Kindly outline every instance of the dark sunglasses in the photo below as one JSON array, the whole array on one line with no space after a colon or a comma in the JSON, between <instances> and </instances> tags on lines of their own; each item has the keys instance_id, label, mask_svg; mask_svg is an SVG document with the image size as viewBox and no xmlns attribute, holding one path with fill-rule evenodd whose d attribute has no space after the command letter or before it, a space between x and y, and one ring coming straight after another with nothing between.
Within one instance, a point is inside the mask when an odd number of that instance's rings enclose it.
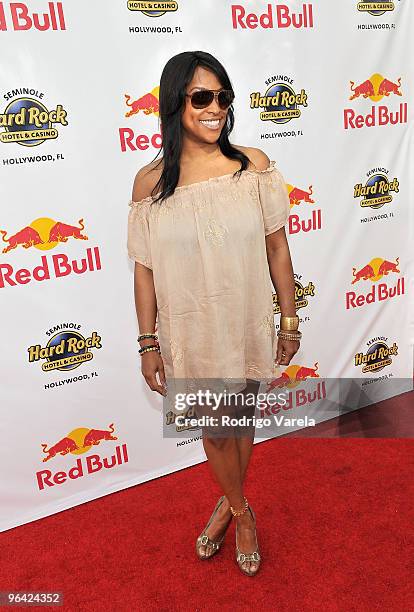
<instances>
[{"instance_id":1,"label":"dark sunglasses","mask_svg":"<svg viewBox=\"0 0 414 612\"><path fill-rule=\"evenodd\" d=\"M223 110L227 109L232 103L235 97L233 90L227 90L223 89L218 92L216 91L204 89L196 91L191 94L186 94L186 96L190 97L192 106L197 109L201 109L207 107L212 103L213 99L216 99L220 108Z\"/></svg>"}]
</instances>

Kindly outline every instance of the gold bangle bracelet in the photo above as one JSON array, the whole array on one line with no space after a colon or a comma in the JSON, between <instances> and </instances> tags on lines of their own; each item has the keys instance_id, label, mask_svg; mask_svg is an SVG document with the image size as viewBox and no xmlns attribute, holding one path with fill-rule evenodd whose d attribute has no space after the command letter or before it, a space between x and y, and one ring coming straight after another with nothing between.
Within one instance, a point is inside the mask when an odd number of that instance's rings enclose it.
<instances>
[{"instance_id":1,"label":"gold bangle bracelet","mask_svg":"<svg viewBox=\"0 0 414 612\"><path fill-rule=\"evenodd\" d=\"M282 329L288 331L295 331L298 329L299 323L299 316L297 315L293 316L289 316L281 315L280 320L280 329Z\"/></svg>"}]
</instances>

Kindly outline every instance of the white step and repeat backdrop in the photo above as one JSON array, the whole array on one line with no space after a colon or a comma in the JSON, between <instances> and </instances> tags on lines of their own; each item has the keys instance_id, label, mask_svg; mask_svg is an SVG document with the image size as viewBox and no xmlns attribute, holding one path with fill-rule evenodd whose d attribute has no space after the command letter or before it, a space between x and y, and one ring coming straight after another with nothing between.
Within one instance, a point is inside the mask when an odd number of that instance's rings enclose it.
<instances>
[{"instance_id":1,"label":"white step and repeat backdrop","mask_svg":"<svg viewBox=\"0 0 414 612\"><path fill-rule=\"evenodd\" d=\"M180 51L202 49L215 55L227 68L234 87L236 126L231 142L263 149L283 173L291 201L291 214L287 230L295 273L297 306L303 337L300 351L280 375L289 391L290 403L284 410L293 418L311 414L317 423L335 416L334 386L329 410L329 381L360 379L362 383L341 412L367 404L411 388L413 366L413 216L412 209L413 129L413 5L407 0L371 2L321 0L310 3L214 0L174 2L31 0L24 2L0 2L1 86L0 133L1 202L0 233L1 355L1 492L0 529L4 530L205 460L199 429L183 440L163 436L162 398L149 390L141 376L133 291L133 264L126 253L126 223L133 179L138 168L152 160L162 145L157 108L159 77L167 59ZM305 395L294 392L301 377L313 382L313 393ZM289 92L288 101L276 107L274 97L279 92ZM293 422L275 436L304 426ZM383 385L392 378L402 385ZM279 319L275 295L275 322Z\"/></svg>"}]
</instances>

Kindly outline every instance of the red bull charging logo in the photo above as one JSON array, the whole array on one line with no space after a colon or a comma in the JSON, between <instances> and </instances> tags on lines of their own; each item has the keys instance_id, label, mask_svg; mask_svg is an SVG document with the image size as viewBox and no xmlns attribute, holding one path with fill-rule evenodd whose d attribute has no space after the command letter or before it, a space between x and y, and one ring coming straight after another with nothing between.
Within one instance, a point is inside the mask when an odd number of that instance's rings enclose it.
<instances>
[{"instance_id":1,"label":"red bull charging logo","mask_svg":"<svg viewBox=\"0 0 414 612\"><path fill-rule=\"evenodd\" d=\"M369 280L373 283L372 289L366 294L358 294L353 291L346 292L345 304L347 309L363 306L367 304L384 301L405 294L405 288L404 277L400 277L395 285L390 286L386 283L377 282L385 277L396 274L400 274L399 263L399 257L397 257L395 262L381 258L374 258L368 263L358 269L354 267L352 270L352 285Z\"/></svg>"},{"instance_id":2,"label":"red bull charging logo","mask_svg":"<svg viewBox=\"0 0 414 612\"><path fill-rule=\"evenodd\" d=\"M70 237L79 240L88 240L88 236L83 233L84 227L83 218L79 219L77 226L68 224L48 218L39 218L34 220L28 225L9 236L7 231L0 229L0 233L3 241L8 245L2 249L3 254L15 249L19 246L25 249L32 247L42 250L47 250L55 248L58 243L66 243Z\"/></svg>"},{"instance_id":3,"label":"red bull charging logo","mask_svg":"<svg viewBox=\"0 0 414 612\"><path fill-rule=\"evenodd\" d=\"M127 118L132 116L141 112L145 115L155 114L159 118L159 86L157 86L150 92L145 94L134 101L130 102L131 98L132 97L125 93L125 102L127 106L131 109L125 115Z\"/></svg>"},{"instance_id":4,"label":"red bull charging logo","mask_svg":"<svg viewBox=\"0 0 414 612\"><path fill-rule=\"evenodd\" d=\"M12 91L6 94L6 99L12 98L4 110L0 115L0 127L6 130L0 133L0 142L5 143L15 143L22 146L31 147L37 146L51 139L57 139L59 134L58 129L52 124L64 126L68 126L67 116L67 112L60 103L53 110L49 110L42 100L43 94L27 88L22 88ZM15 96L25 92L31 92L31 96L25 95ZM39 100L32 96L34 95L39 95Z\"/></svg>"},{"instance_id":5,"label":"red bull charging logo","mask_svg":"<svg viewBox=\"0 0 414 612\"><path fill-rule=\"evenodd\" d=\"M319 366L317 361L312 368L300 365L289 364L280 376L268 383L267 392L277 388L282 388L287 387L291 388L297 386L299 382L308 378L318 378L321 376L317 373Z\"/></svg>"},{"instance_id":6,"label":"red bull charging logo","mask_svg":"<svg viewBox=\"0 0 414 612\"><path fill-rule=\"evenodd\" d=\"M390 347L388 344L388 338L384 337L377 337L372 339L367 343L368 347L365 353L362 351L355 354L354 359L354 367L361 367L362 373L371 373L380 371L392 364L392 358L398 355L398 347L395 341Z\"/></svg>"},{"instance_id":7,"label":"red bull charging logo","mask_svg":"<svg viewBox=\"0 0 414 612\"><path fill-rule=\"evenodd\" d=\"M312 197L312 189L313 191L312 185L309 185L308 190L301 189L297 187L287 184L287 188L289 196L290 204L291 208L294 206L298 205L303 202L313 204L316 202Z\"/></svg>"},{"instance_id":8,"label":"red bull charging logo","mask_svg":"<svg viewBox=\"0 0 414 612\"><path fill-rule=\"evenodd\" d=\"M115 453L108 457L102 457L98 454L88 455L84 461L79 457L72 468L67 471L61 471L54 473L48 469L39 470L36 474L37 482L39 490L65 483L69 479L77 479L98 472L103 469L110 469L128 462L127 444L115 446ZM75 429L52 445L42 443L41 446L43 454L42 461L47 462L58 457L70 454L74 456L82 455L104 442L118 441L118 437L114 435L114 426L112 422L107 429L93 429L82 427Z\"/></svg>"},{"instance_id":9,"label":"red bull charging logo","mask_svg":"<svg viewBox=\"0 0 414 612\"><path fill-rule=\"evenodd\" d=\"M350 85L352 93L349 99L352 100L361 96L364 98L370 98L371 100L376 102L380 100L384 97L388 97L392 94L399 96L403 95L400 90L401 86L401 77L395 82L393 82L379 74L373 74L370 78L358 85L357 85L352 81L350 81Z\"/></svg>"},{"instance_id":10,"label":"red bull charging logo","mask_svg":"<svg viewBox=\"0 0 414 612\"><path fill-rule=\"evenodd\" d=\"M373 105L370 112L365 115L357 114L355 110L350 108L344 109L344 129L360 129L364 127L372 127L386 125L390 124L394 125L407 122L408 109L407 108L407 103L400 102L398 110L391 111L386 105ZM350 81L351 94L348 99L352 101L358 98L365 99L369 98L373 102L378 102L386 98L403 96L401 89L401 76L394 81L391 81L380 74L376 73L361 83L357 84L353 81Z\"/></svg>"},{"instance_id":11,"label":"red bull charging logo","mask_svg":"<svg viewBox=\"0 0 414 612\"><path fill-rule=\"evenodd\" d=\"M117 437L112 435L114 431L114 425L112 422L106 430L91 429L81 428L75 429L66 436L53 445L41 444L44 455L43 462L48 461L58 455L65 455L69 453L76 454L82 454L90 450L93 445L99 445L101 441L108 440L117 440Z\"/></svg>"}]
</instances>

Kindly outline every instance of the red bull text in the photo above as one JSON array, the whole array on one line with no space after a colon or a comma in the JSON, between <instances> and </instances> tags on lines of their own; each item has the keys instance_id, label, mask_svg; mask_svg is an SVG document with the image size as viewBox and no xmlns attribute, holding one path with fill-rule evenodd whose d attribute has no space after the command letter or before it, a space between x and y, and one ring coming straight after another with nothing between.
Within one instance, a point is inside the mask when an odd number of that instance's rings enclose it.
<instances>
[{"instance_id":1,"label":"red bull text","mask_svg":"<svg viewBox=\"0 0 414 612\"><path fill-rule=\"evenodd\" d=\"M65 253L59 253L48 256L44 255L40 257L40 264L26 268L18 268L8 263L0 263L0 288L9 287L15 287L19 285L24 285L36 281L40 282L72 275L78 275L90 272L101 270L101 263L99 247L87 248L84 257L70 259Z\"/></svg>"},{"instance_id":2,"label":"red bull text","mask_svg":"<svg viewBox=\"0 0 414 612\"><path fill-rule=\"evenodd\" d=\"M392 125L407 123L408 110L407 109L407 103L400 103L398 111L391 111L385 106L381 105L377 107L373 106L371 108L371 112L365 115L356 113L354 109L344 109L344 129L360 129L364 127L373 127L391 124Z\"/></svg>"},{"instance_id":3,"label":"red bull text","mask_svg":"<svg viewBox=\"0 0 414 612\"><path fill-rule=\"evenodd\" d=\"M317 382L314 388L310 391L303 389L288 390L284 392L284 399L282 403L277 402L276 399L272 399L272 391L269 391L269 400L261 405L258 405L260 417L264 417L272 415L277 415L281 410L285 412L313 404L313 403L323 401L327 396L325 380Z\"/></svg>"},{"instance_id":4,"label":"red bull text","mask_svg":"<svg viewBox=\"0 0 414 612\"><path fill-rule=\"evenodd\" d=\"M122 152L131 151L142 151L150 149L161 149L162 145L162 137L160 133L155 133L149 136L145 134L141 133L136 134L134 130L128 127L129 128L119 128L119 133L121 149Z\"/></svg>"},{"instance_id":5,"label":"red bull text","mask_svg":"<svg viewBox=\"0 0 414 612\"><path fill-rule=\"evenodd\" d=\"M66 26L65 21L62 2L47 2L48 11L42 13L30 11L29 4L22 2L0 2L0 31L7 31L9 28L18 31L36 30L40 31L57 30L66 30Z\"/></svg>"},{"instance_id":6,"label":"red bull text","mask_svg":"<svg viewBox=\"0 0 414 612\"><path fill-rule=\"evenodd\" d=\"M306 28L314 28L313 13L313 3L307 3L303 4L300 12L293 12L289 6L285 4L277 4L273 5L268 3L266 12L259 14L254 12L248 13L243 5L239 4L231 5L232 29L254 29L258 28L265 29L272 29L276 28L280 29L293 28L299 29Z\"/></svg>"}]
</instances>

